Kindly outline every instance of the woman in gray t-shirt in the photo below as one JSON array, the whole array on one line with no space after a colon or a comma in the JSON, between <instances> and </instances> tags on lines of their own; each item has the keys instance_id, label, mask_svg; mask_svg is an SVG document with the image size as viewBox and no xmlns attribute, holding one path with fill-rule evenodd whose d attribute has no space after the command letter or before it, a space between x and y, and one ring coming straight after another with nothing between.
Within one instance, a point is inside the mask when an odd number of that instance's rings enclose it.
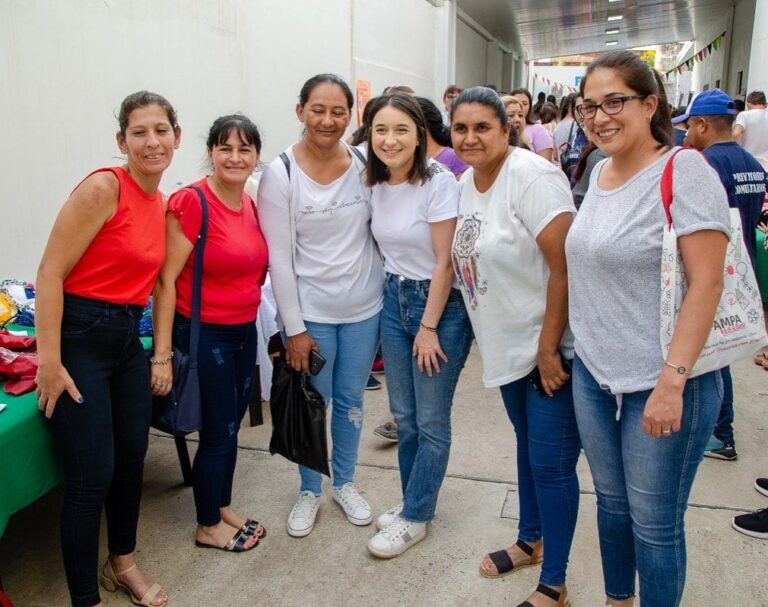
<instances>
[{"instance_id":1,"label":"woman in gray t-shirt","mask_svg":"<svg viewBox=\"0 0 768 607\"><path fill-rule=\"evenodd\" d=\"M680 602L685 579L686 559L683 519L692 482L720 408L722 385L718 371L688 378L707 337L722 290L722 271L729 230L728 202L716 175L699 153L684 150L674 158L673 221L689 284L667 359L663 357L660 340L660 274L664 215L660 191L660 175L672 155L671 125L665 93L658 74L629 51L609 52L591 63L582 82L584 99L577 109L589 138L608 156L592 172L590 186L565 243L569 274L570 323L575 337L573 387L577 421L598 497L598 524L606 594L610 605L631 605L635 590L635 575L639 574L641 602L644 607L675 606Z\"/></svg>"}]
</instances>

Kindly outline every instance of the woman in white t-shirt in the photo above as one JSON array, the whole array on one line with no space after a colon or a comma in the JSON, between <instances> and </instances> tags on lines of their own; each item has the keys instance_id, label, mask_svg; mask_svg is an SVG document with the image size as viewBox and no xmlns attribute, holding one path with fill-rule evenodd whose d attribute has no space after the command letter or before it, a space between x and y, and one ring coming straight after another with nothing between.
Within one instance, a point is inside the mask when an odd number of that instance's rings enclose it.
<instances>
[{"instance_id":1,"label":"woman in white t-shirt","mask_svg":"<svg viewBox=\"0 0 768 607\"><path fill-rule=\"evenodd\" d=\"M301 142L289 148L265 168L258 191L259 220L270 248L269 270L278 311L287 339L287 360L295 369L309 372L310 351L318 351L327 362L312 382L328 403L332 402L332 451L333 497L352 524L363 526L372 523L371 507L355 488L354 477L363 418L363 394L378 343L383 277L381 262L370 231L370 190L362 183L364 167L359 151L340 141L350 121L353 95L345 81L332 74L321 74L309 79L302 87L296 112L305 129ZM302 538L312 532L322 493L320 473L300 465L301 485L299 497L289 516L287 528L289 535Z\"/></svg>"},{"instance_id":2,"label":"woman in white t-shirt","mask_svg":"<svg viewBox=\"0 0 768 607\"><path fill-rule=\"evenodd\" d=\"M579 487L576 469L580 448L569 375L569 361L573 356L573 337L568 329L567 274L564 244L575 210L568 184L561 170L537 154L507 145L510 126L502 100L487 88L477 87L463 91L454 102L452 114L452 140L458 156L471 166L462 177L462 195L452 252L454 264L483 361L483 380L486 387L500 387L502 399L517 436L517 464L520 510L517 542L509 548L488 554L479 568L485 577L496 578L543 561L538 588L521 606L569 605L565 584L567 563L578 514Z\"/></svg>"},{"instance_id":3,"label":"woman in white t-shirt","mask_svg":"<svg viewBox=\"0 0 768 607\"><path fill-rule=\"evenodd\" d=\"M367 182L372 188L372 231L383 256L386 274L381 327L381 339L390 408L397 423L399 461L403 502L379 516L376 523L380 531L368 543L369 552L380 558L394 558L425 537L427 523L434 518L438 495L447 467L451 442L450 416L454 392L471 344L471 328L460 292L452 287L453 277L450 250L458 209L459 187L451 171L439 163L428 159L425 123L418 103L410 95L395 93L371 100L371 126L368 139Z\"/></svg>"}]
</instances>

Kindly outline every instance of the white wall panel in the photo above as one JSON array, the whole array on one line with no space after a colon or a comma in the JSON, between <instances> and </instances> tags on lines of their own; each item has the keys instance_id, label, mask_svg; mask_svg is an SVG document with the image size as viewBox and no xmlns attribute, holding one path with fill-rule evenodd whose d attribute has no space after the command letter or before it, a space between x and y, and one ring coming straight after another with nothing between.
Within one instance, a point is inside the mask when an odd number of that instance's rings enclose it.
<instances>
[{"instance_id":1,"label":"white wall panel","mask_svg":"<svg viewBox=\"0 0 768 607\"><path fill-rule=\"evenodd\" d=\"M487 40L472 28L460 19L457 19L456 26L456 82L459 86L466 87L486 84L485 80L487 69Z\"/></svg>"},{"instance_id":2,"label":"white wall panel","mask_svg":"<svg viewBox=\"0 0 768 607\"><path fill-rule=\"evenodd\" d=\"M0 225L0 277L13 276L31 280L56 213L69 192L92 168L121 163L113 135L117 128L115 117L120 101L129 93L145 88L163 94L176 106L183 131L182 144L160 187L168 193L205 172L205 135L212 121L221 114L242 110L260 126L264 142L263 157L267 161L300 137L301 128L294 111L301 85L309 76L321 72L336 72L354 86L354 77L371 79L375 94L386 84L409 84L426 96L439 96L453 73L455 5L449 2L438 8L423 0L332 0L56 0L1 0L0 5L0 123L4 144L0 149L4 180L0 195L3 221Z\"/></svg>"},{"instance_id":3,"label":"white wall panel","mask_svg":"<svg viewBox=\"0 0 768 607\"><path fill-rule=\"evenodd\" d=\"M768 92L768 0L757 0L756 6L749 66L749 75L747 83L747 93L756 90L760 90Z\"/></svg>"}]
</instances>

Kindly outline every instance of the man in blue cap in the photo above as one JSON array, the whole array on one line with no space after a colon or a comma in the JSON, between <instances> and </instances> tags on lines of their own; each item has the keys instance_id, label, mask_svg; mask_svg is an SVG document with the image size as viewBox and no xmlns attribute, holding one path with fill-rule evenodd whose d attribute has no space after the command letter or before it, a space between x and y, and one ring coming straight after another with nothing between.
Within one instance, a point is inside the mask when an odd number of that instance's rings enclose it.
<instances>
[{"instance_id":1,"label":"man in blue cap","mask_svg":"<svg viewBox=\"0 0 768 607\"><path fill-rule=\"evenodd\" d=\"M754 269L757 245L755 232L760 216L765 193L766 175L760 163L749 153L733 140L732 127L737 111L733 100L725 93L717 88L696 95L688 106L685 113L673 119L674 124L685 123L687 127L685 144L702 151L710 164L717 172L727 193L730 206L740 211L744 240ZM723 402L714 435L707 446L705 456L731 461L737 460L732 423L734 417L732 380L729 366L721 369L724 391Z\"/></svg>"}]
</instances>

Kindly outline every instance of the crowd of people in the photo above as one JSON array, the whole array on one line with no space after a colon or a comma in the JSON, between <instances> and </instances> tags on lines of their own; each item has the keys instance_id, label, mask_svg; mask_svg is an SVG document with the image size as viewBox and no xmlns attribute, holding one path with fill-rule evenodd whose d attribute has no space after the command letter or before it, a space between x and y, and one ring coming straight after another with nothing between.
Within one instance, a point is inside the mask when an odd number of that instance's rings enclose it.
<instances>
[{"instance_id":1,"label":"crowd of people","mask_svg":"<svg viewBox=\"0 0 768 607\"><path fill-rule=\"evenodd\" d=\"M194 464L195 545L233 552L252 551L267 537L265 526L232 506L238 429L251 395L256 354L255 320L267 271L273 286L288 364L308 374L313 350L327 362L311 381L331 409L331 492L350 524L378 528L366 546L374 557L394 558L426 538L449 461L453 396L474 338L481 354L484 387L498 388L516 437L520 521L513 544L482 557L479 573L493 579L541 564L538 584L520 607L569 606L566 579L580 496L576 464L583 448L596 489L598 537L607 604L669 607L681 603L686 569L684 517L695 472L705 453L734 460L732 379L728 368L691 377L721 296L723 263L730 230L729 205L739 209L753 264L756 251L755 229L764 224L765 172L753 155L768 157L768 118L764 97L753 92L742 115L724 92L713 90L697 95L674 122L684 125L686 144L705 153L676 147L666 91L658 74L631 51L608 52L588 65L579 92L556 103L521 88L502 95L489 87L447 88L442 110L407 87L389 87L365 106L363 124L347 143L354 98L348 84L333 74L316 74L302 86L296 108L303 136L264 168L255 201L244 190L258 164L262 145L259 130L244 114L221 116L211 126L206 145L210 173L164 200L158 185L182 139L175 110L163 96L144 91L126 97L120 109L117 143L127 163L94 171L75 188L58 214L37 277L38 399L66 469L61 525L63 561L73 606L102 605L98 582L108 591L124 590L137 605L163 607L170 596L136 566L136 533L153 396L171 391L174 349L197 350L203 423ZM397 442L402 499L376 514L355 481L366 385L379 347ZM660 180L669 162L674 172L674 223L689 285L666 357L659 343L660 267L663 223ZM314 528L323 493L320 473L299 465L299 494L286 519L290 536L307 537ZM143 306L154 291L154 350L149 368L136 330ZM736 529L767 539L768 509L734 518ZM109 557L98 566L101 509L106 510ZM768 480L757 479L757 490L768 496ZM199 318L199 341L189 337Z\"/></svg>"}]
</instances>

